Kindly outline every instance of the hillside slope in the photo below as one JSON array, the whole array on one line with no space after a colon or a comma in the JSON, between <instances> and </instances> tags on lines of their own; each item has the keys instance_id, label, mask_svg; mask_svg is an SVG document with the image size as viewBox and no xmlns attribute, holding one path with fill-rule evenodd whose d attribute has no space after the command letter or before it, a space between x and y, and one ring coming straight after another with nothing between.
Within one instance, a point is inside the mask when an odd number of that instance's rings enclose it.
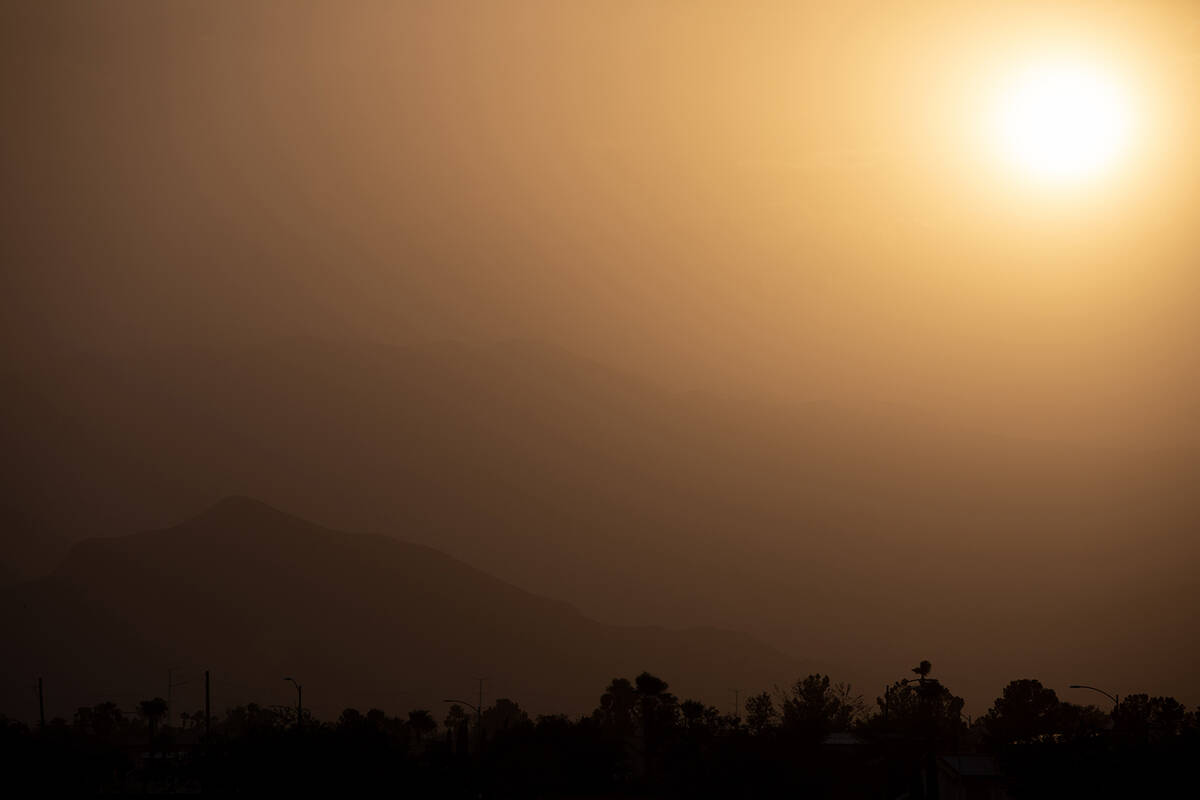
<instances>
[{"instance_id":1,"label":"hillside slope","mask_svg":"<svg viewBox=\"0 0 1200 800\"><path fill-rule=\"evenodd\" d=\"M583 712L593 707L608 679L647 670L666 677L679 689L728 706L728 687L765 686L794 677L798 664L746 635L712 629L677 630L601 625L567 605L523 591L437 551L390 537L330 531L246 498L229 498L189 521L166 530L81 542L51 576L4 591L3 639L11 648L3 663L5 694L0 711L16 716L30 709L26 686L34 675L45 677L52 713L68 715L75 706L111 698L129 708L137 698L165 694L168 668L187 684L176 690L176 711L197 708L200 669L212 669L221 706L251 700L290 703L285 675L296 676L305 686L306 704L328 716L349 705L386 707L394 711L439 706L443 697L473 696L477 677L483 676L488 696L506 695L535 711Z\"/></svg>"}]
</instances>

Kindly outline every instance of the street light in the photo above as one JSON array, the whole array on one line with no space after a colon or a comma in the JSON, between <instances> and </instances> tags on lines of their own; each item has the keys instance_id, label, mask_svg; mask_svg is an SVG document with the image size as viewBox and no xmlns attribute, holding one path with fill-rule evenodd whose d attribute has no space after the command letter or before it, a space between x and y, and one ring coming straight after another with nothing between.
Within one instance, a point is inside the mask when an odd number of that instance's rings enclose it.
<instances>
[{"instance_id":1,"label":"street light","mask_svg":"<svg viewBox=\"0 0 1200 800\"><path fill-rule=\"evenodd\" d=\"M302 687L293 677L284 677L283 680L291 682L295 687L297 691L297 729L300 729L302 725Z\"/></svg>"},{"instance_id":2,"label":"street light","mask_svg":"<svg viewBox=\"0 0 1200 800\"><path fill-rule=\"evenodd\" d=\"M482 718L483 696L483 683L486 678L480 677L478 681L479 688L477 705L463 700L444 699L443 703L456 703L464 705L476 711L477 715L477 726L479 733L480 741L482 744Z\"/></svg>"},{"instance_id":3,"label":"street light","mask_svg":"<svg viewBox=\"0 0 1200 800\"><path fill-rule=\"evenodd\" d=\"M476 711L480 726L482 721L482 707L464 700L448 699L442 699L444 703L458 704L466 706Z\"/></svg>"},{"instance_id":4,"label":"street light","mask_svg":"<svg viewBox=\"0 0 1200 800\"><path fill-rule=\"evenodd\" d=\"M1119 695L1114 695L1092 686L1077 684L1071 684L1068 688L1077 689L1087 689L1102 694L1114 703L1114 715L1119 707Z\"/></svg>"},{"instance_id":5,"label":"street light","mask_svg":"<svg viewBox=\"0 0 1200 800\"><path fill-rule=\"evenodd\" d=\"M482 750L483 735L482 722L482 704L478 705L464 700L447 699L443 699L444 703L458 704L467 706L476 712L477 716L477 730L476 735L479 745L480 750Z\"/></svg>"}]
</instances>

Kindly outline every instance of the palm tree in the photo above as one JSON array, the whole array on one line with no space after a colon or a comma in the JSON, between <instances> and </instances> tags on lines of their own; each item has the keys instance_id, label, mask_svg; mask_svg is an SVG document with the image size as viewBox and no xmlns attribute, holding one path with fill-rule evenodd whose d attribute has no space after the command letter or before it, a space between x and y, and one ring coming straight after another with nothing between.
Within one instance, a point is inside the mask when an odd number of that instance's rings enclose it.
<instances>
[{"instance_id":1,"label":"palm tree","mask_svg":"<svg viewBox=\"0 0 1200 800\"><path fill-rule=\"evenodd\" d=\"M408 715L409 725L414 732L419 743L422 739L423 734L433 732L438 727L429 710L423 709L417 709L409 712Z\"/></svg>"},{"instance_id":2,"label":"palm tree","mask_svg":"<svg viewBox=\"0 0 1200 800\"><path fill-rule=\"evenodd\" d=\"M156 697L152 699L142 701L139 705L139 713L148 720L149 737L151 749L153 749L156 728L158 721L167 713L167 705L165 700L160 697Z\"/></svg>"}]
</instances>

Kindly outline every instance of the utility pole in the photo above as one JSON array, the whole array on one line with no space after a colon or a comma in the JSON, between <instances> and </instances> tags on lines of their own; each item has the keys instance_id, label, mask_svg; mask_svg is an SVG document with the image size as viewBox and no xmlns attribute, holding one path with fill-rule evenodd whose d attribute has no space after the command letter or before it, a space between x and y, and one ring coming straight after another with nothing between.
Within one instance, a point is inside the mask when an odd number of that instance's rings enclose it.
<instances>
[{"instance_id":1,"label":"utility pole","mask_svg":"<svg viewBox=\"0 0 1200 800\"><path fill-rule=\"evenodd\" d=\"M206 668L204 677L205 697L205 737L208 738L211 727L211 713L210 690L210 673Z\"/></svg>"},{"instance_id":2,"label":"utility pole","mask_svg":"<svg viewBox=\"0 0 1200 800\"><path fill-rule=\"evenodd\" d=\"M173 672L178 670L178 667L169 667L168 672L167 712L166 717L166 728L170 728L172 724L172 704L173 688L176 686L182 686L190 683L193 679L184 680L177 683L173 681Z\"/></svg>"},{"instance_id":3,"label":"utility pole","mask_svg":"<svg viewBox=\"0 0 1200 800\"><path fill-rule=\"evenodd\" d=\"M43 678L39 676L37 685L38 693L39 711L40 725L40 729L44 731L46 724L44 704L44 695Z\"/></svg>"},{"instance_id":4,"label":"utility pole","mask_svg":"<svg viewBox=\"0 0 1200 800\"><path fill-rule=\"evenodd\" d=\"M482 751L483 743L483 729L482 725L483 703L483 681L486 679L481 677L478 680L478 705L465 700L455 699L444 699L442 702L462 705L472 709L476 712L477 718L476 732L479 750Z\"/></svg>"}]
</instances>

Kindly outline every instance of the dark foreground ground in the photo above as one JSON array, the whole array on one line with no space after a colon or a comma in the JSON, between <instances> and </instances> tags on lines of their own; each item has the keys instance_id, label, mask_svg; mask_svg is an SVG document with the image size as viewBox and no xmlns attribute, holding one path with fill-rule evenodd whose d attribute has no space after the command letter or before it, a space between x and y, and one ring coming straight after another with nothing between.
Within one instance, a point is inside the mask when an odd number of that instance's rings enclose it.
<instances>
[{"instance_id":1,"label":"dark foreground ground","mask_svg":"<svg viewBox=\"0 0 1200 800\"><path fill-rule=\"evenodd\" d=\"M482 712L453 704L440 725L429 711L417 709L402 717L347 708L336 721L320 721L293 708L245 706L232 709L218 719L200 712L172 714L174 725L166 725L167 704L157 697L124 711L110 702L79 709L71 721L56 719L31 726L0 718L0 756L6 788L22 793L300 793L327 796L348 792L451 797L699 797L964 798L1189 796L1197 787L1194 766L1200 762L1200 717L1169 698L1129 695L1109 712L1063 702L1036 680L1012 681L985 716L969 721L962 713L962 700L927 675L894 684L872 710L848 689L817 675L745 701L745 716L732 717L693 701L679 701L658 678L644 673L634 680L614 679L591 715L572 720L562 716L528 717L517 704L501 698Z\"/></svg>"}]
</instances>

